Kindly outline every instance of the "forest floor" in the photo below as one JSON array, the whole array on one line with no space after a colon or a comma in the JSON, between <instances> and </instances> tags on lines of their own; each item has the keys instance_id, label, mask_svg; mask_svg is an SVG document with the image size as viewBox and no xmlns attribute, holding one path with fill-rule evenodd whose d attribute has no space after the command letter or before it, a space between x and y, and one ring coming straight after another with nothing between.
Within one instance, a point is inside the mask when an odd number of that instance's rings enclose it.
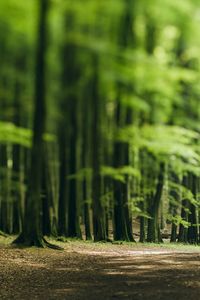
<instances>
[{"instance_id":1,"label":"forest floor","mask_svg":"<svg viewBox=\"0 0 200 300\"><path fill-rule=\"evenodd\" d=\"M0 299L45 299L93 300L120 299L148 300L167 299L196 300L200 299L200 248L197 246L155 245L127 244L118 245L114 244L93 243L76 241L69 241L66 243L56 243L63 246L64 251L59 251L48 249L40 249L32 248L24 249L14 248L10 246L11 238L4 238L0 237Z\"/></svg>"}]
</instances>

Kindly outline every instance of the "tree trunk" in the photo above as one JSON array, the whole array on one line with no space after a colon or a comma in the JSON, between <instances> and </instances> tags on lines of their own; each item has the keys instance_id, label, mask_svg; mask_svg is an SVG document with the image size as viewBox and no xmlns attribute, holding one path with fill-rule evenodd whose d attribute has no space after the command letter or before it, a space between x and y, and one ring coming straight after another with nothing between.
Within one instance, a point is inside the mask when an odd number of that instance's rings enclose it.
<instances>
[{"instance_id":1,"label":"tree trunk","mask_svg":"<svg viewBox=\"0 0 200 300\"><path fill-rule=\"evenodd\" d=\"M132 213L129 207L129 176L126 176L125 182L121 182L116 180L115 179L113 183L114 187L114 226L114 240L134 241L133 237L132 220ZM129 47L135 47L135 33L133 29L135 9L134 5L135 1L131 0L125 0L125 9L120 23L119 46L125 49ZM118 82L118 98L116 108L115 118L117 128L118 128L132 124L132 112L130 108L123 108L121 101L121 96L127 94L129 91L134 89L130 86L126 86ZM114 160L113 164L116 169L121 167L130 165L129 148L129 144L121 142L114 142Z\"/></svg>"},{"instance_id":2,"label":"tree trunk","mask_svg":"<svg viewBox=\"0 0 200 300\"><path fill-rule=\"evenodd\" d=\"M156 192L153 198L149 208L149 213L151 217L148 221L148 225L147 242L161 242L161 238L159 222L159 211L162 195L164 185L164 181L165 167L164 163L160 163L160 169L158 177L158 181L156 189Z\"/></svg>"},{"instance_id":3,"label":"tree trunk","mask_svg":"<svg viewBox=\"0 0 200 300\"><path fill-rule=\"evenodd\" d=\"M99 80L98 76L99 68L99 63L98 58L96 54L94 54L93 61L94 74L93 76L92 93L93 105L92 109L93 113L92 130L92 142L93 146L92 161L93 176L92 183L92 188L93 210L93 227L94 241L100 241L107 240L105 218L105 210L103 206L101 198L102 196L102 190L101 165L101 157L102 153L101 144L102 139L101 107L101 103L102 99L100 99L98 92L98 88Z\"/></svg>"},{"instance_id":4,"label":"tree trunk","mask_svg":"<svg viewBox=\"0 0 200 300\"><path fill-rule=\"evenodd\" d=\"M21 235L13 242L32 246L42 247L46 246L55 247L47 242L43 238L41 222L41 210L42 206L41 195L42 173L43 167L44 154L43 135L45 131L46 113L46 104L45 73L46 36L46 28L48 5L48 0L40 0L39 3L40 11L38 33L35 76L35 93L34 102L35 108L33 126L33 137L31 153L31 163L28 186L28 192L26 196L24 225Z\"/></svg>"}]
</instances>

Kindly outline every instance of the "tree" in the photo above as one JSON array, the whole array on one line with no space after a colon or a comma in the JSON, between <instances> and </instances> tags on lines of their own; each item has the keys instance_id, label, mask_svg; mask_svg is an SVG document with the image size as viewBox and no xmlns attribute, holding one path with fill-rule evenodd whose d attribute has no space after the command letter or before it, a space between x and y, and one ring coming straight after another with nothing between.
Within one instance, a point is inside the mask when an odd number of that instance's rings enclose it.
<instances>
[{"instance_id":1,"label":"tree","mask_svg":"<svg viewBox=\"0 0 200 300\"><path fill-rule=\"evenodd\" d=\"M118 180L114 180L114 235L116 240L120 240L133 241L132 222L132 214L130 209L129 198L129 179L126 175L126 181L122 182ZM124 12L119 25L120 30L119 35L119 45L124 51L130 47L135 47L134 25L135 1L126 0L124 4L125 4ZM116 124L118 128L132 124L132 112L131 108L124 108L122 104L123 97L134 90L133 86L126 84L118 83L117 90L118 90L117 99L118 97L116 108ZM114 161L113 163L115 168L119 168L130 164L130 151L128 143L118 142L114 142Z\"/></svg>"},{"instance_id":2,"label":"tree","mask_svg":"<svg viewBox=\"0 0 200 300\"><path fill-rule=\"evenodd\" d=\"M46 32L47 26L47 14L49 5L48 0L43 0L39 2L40 10L38 32L35 72L35 96L34 101L35 107L33 129L33 140L31 152L31 161L27 196L26 197L24 222L22 232L14 242L17 244L24 244L28 246L39 246L37 247L51 246L44 238L42 234L41 221L40 212L41 214L41 194L42 174L44 155L44 147L43 136L45 132L46 112L46 97L45 70L45 59L47 36Z\"/></svg>"}]
</instances>

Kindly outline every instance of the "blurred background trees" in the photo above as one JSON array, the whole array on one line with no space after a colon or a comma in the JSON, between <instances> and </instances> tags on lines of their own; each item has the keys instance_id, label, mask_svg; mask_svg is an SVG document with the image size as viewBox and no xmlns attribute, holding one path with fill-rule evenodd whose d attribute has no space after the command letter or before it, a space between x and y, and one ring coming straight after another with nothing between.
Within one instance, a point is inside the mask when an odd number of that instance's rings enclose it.
<instances>
[{"instance_id":1,"label":"blurred background trees","mask_svg":"<svg viewBox=\"0 0 200 300\"><path fill-rule=\"evenodd\" d=\"M46 15L40 11L48 1L27 1L3 0L0 4L0 152L0 229L2 233L13 234L26 233L26 238L19 239L26 244L44 246L43 236L81 238L98 241L114 240L160 242L165 238L181 242L198 243L200 237L199 225L200 153L199 149L200 79L199 61L200 45L200 11L197 1L181 0L143 0L77 1L49 0Z\"/></svg>"}]
</instances>

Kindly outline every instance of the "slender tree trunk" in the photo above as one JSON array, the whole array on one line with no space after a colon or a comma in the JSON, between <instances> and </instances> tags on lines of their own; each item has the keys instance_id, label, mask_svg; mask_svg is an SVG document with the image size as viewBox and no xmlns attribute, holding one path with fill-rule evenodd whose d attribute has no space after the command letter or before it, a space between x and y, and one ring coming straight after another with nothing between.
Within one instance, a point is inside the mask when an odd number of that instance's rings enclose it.
<instances>
[{"instance_id":1,"label":"slender tree trunk","mask_svg":"<svg viewBox=\"0 0 200 300\"><path fill-rule=\"evenodd\" d=\"M158 177L158 181L155 194L152 200L152 202L149 209L149 213L151 217L152 218L148 220L148 226L147 241L150 242L161 242L161 238L159 222L159 210L161 202L162 195L164 184L164 180L165 168L164 163L161 163L160 165L160 169Z\"/></svg>"},{"instance_id":2,"label":"slender tree trunk","mask_svg":"<svg viewBox=\"0 0 200 300\"><path fill-rule=\"evenodd\" d=\"M101 198L102 196L102 186L101 169L100 171L101 165L101 159L102 151L101 144L102 138L101 125L102 127L101 118L101 103L102 99L100 99L98 91L99 87L98 85L99 83L98 73L99 71L99 64L98 57L94 53L93 62L94 73L93 77L92 92L93 105L92 110L93 110L92 133L92 141L93 145L92 164L93 173L92 186L93 211L93 228L94 240L97 241L107 240L105 218L105 210L103 206Z\"/></svg>"},{"instance_id":3,"label":"slender tree trunk","mask_svg":"<svg viewBox=\"0 0 200 300\"><path fill-rule=\"evenodd\" d=\"M86 86L86 94L83 99L82 104L82 154L81 152L82 160L82 168L86 170L87 168L91 167L91 157L90 159L91 154L89 150L90 142L91 141L90 136L90 131L87 129L91 127L91 114L90 112L91 108L90 103L88 100L90 87ZM91 197L89 191L89 186L88 181L89 177L86 172L85 176L84 176L82 184L83 192L84 222L85 226L85 230L86 240L91 240L92 238L90 214L91 208L91 202L90 204L89 200Z\"/></svg>"},{"instance_id":4,"label":"slender tree trunk","mask_svg":"<svg viewBox=\"0 0 200 300\"><path fill-rule=\"evenodd\" d=\"M129 176L126 176L126 182L121 182L116 180L115 179L113 183L114 187L114 229L114 239L117 240L134 241L133 237L132 220L132 213L129 207ZM135 35L133 30L135 9L134 5L135 1L131 0L125 0L125 10L120 23L119 46L125 49L129 47L135 47ZM130 88L129 86L125 86L120 83L118 86L118 99L116 107L116 124L117 128L118 128L132 124L132 113L131 109L123 108L121 101L121 96L129 92ZM115 142L114 145L114 167L117 168L130 165L129 148L129 143Z\"/></svg>"},{"instance_id":5,"label":"slender tree trunk","mask_svg":"<svg viewBox=\"0 0 200 300\"><path fill-rule=\"evenodd\" d=\"M188 241L188 228L186 227L182 224L180 224L179 229L178 242L181 243L187 243ZM188 221L188 210L189 206L188 199L185 198L183 199L182 200L181 217L183 221L189 222ZM183 179L183 186L187 188L188 186L188 176L184 176Z\"/></svg>"},{"instance_id":6,"label":"slender tree trunk","mask_svg":"<svg viewBox=\"0 0 200 300\"><path fill-rule=\"evenodd\" d=\"M198 242L198 230L197 213L197 209L196 204L192 203L190 203L190 212L188 216L188 220L191 225L189 226L188 231L188 242L191 244L197 244ZM189 182L190 188L193 194L194 200L196 200L197 196L197 178L195 175L191 174L189 174Z\"/></svg>"},{"instance_id":7,"label":"slender tree trunk","mask_svg":"<svg viewBox=\"0 0 200 300\"><path fill-rule=\"evenodd\" d=\"M23 174L23 163L22 156L23 150L21 146L16 144L17 145L13 145L13 151L12 149L13 159L13 165L12 180L16 183L16 187L13 193L13 233L17 234L17 233L21 232L23 220L22 221L23 215L23 211L22 206L24 198L24 193L22 193L22 191L24 183L22 180ZM21 119L22 111L22 107L21 102L22 92L23 86L21 81L17 78L16 81L15 85L14 104L14 124L17 126L22 126L22 117ZM17 62L17 71L20 70L25 70L24 60L20 57Z\"/></svg>"},{"instance_id":8,"label":"slender tree trunk","mask_svg":"<svg viewBox=\"0 0 200 300\"><path fill-rule=\"evenodd\" d=\"M79 199L77 191L77 179L74 177L69 179L69 198L68 221L68 236L70 237L74 237L81 238L81 233L79 220L80 216L79 211ZM68 107L69 108L70 130L69 142L70 146L70 150L69 171L70 175L73 175L77 173L77 153L78 131L78 122L77 117L78 111L77 107L78 103L77 104L78 100L76 97L71 97Z\"/></svg>"},{"instance_id":9,"label":"slender tree trunk","mask_svg":"<svg viewBox=\"0 0 200 300\"><path fill-rule=\"evenodd\" d=\"M60 163L59 172L59 194L58 215L58 235L61 236L67 236L68 232L68 220L67 215L68 217L67 196L67 177L66 179L67 173L67 148L65 127L60 125L59 139L59 159Z\"/></svg>"},{"instance_id":10,"label":"slender tree trunk","mask_svg":"<svg viewBox=\"0 0 200 300\"><path fill-rule=\"evenodd\" d=\"M177 186L176 188L175 186L175 190L174 188L170 190L170 196L172 197L173 203L171 206L172 214L173 218L174 217L176 216L178 212L178 208L180 201L180 191ZM171 228L171 237L170 242L172 243L176 242L177 238L177 232L178 228L177 224L173 222ZM178 175L177 175L173 172L171 172L170 176L170 180L174 183L178 185L179 183L180 185L180 179L179 181Z\"/></svg>"}]
</instances>

